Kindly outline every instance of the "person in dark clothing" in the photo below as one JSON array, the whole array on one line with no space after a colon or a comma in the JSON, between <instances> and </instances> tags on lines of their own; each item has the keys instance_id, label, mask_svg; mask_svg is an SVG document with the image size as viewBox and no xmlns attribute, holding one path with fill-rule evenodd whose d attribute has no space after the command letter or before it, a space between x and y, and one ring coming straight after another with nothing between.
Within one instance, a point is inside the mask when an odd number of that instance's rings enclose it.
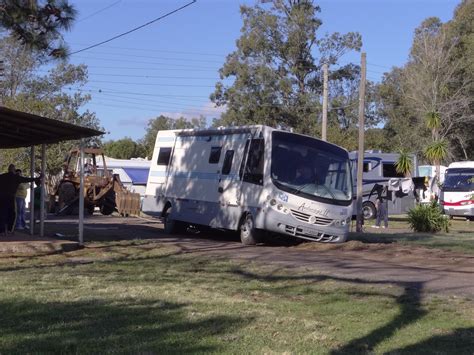
<instances>
[{"instance_id":1,"label":"person in dark clothing","mask_svg":"<svg viewBox=\"0 0 474 355\"><path fill-rule=\"evenodd\" d=\"M16 213L15 197L18 187L21 183L36 181L40 182L42 178L30 178L21 176L16 173L15 164L10 164L8 168L8 172L0 175L0 234L6 235L8 230L12 234L14 226Z\"/></svg>"},{"instance_id":2,"label":"person in dark clothing","mask_svg":"<svg viewBox=\"0 0 474 355\"><path fill-rule=\"evenodd\" d=\"M373 228L379 228L382 220L385 222L383 228L388 228L388 200L391 199L387 186L384 186L376 184L370 194L372 194L372 192L377 193L376 204L377 213L376 222Z\"/></svg>"}]
</instances>

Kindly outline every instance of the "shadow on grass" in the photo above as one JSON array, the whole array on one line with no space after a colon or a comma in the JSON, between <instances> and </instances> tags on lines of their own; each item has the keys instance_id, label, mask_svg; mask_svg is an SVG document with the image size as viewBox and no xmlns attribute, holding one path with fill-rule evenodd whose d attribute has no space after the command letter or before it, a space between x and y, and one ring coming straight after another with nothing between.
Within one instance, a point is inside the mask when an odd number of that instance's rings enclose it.
<instances>
[{"instance_id":1,"label":"shadow on grass","mask_svg":"<svg viewBox=\"0 0 474 355\"><path fill-rule=\"evenodd\" d=\"M330 354L352 354L356 353L367 354L372 354L376 346L391 338L398 331L424 317L428 312L422 308L421 300L424 286L424 282L408 282L374 281L325 275L304 275L300 276L260 275L243 270L239 268L234 268L233 273L250 280L257 280L267 282L275 282L300 280L317 282L328 281L334 281L347 283L355 285L377 285L381 287L395 285L403 288L403 294L392 296L400 309L400 313L384 325L331 351ZM446 354L450 353L463 354L472 354L474 347L474 328L458 329L451 333L433 337L422 342L393 351L394 354L424 353L428 354L437 353ZM386 297L391 297L386 293L375 291L369 293L356 291L348 291L349 295L362 297L378 295Z\"/></svg>"},{"instance_id":2,"label":"shadow on grass","mask_svg":"<svg viewBox=\"0 0 474 355\"><path fill-rule=\"evenodd\" d=\"M47 303L16 300L4 301L0 303L0 353L127 353L189 353L219 351L220 345L216 341L219 337L224 338L239 328L247 324L252 320L240 317L216 316L193 320L189 319L185 310L186 304L172 303L158 300L148 301L138 301L131 299L122 299L116 302L108 303L100 301L60 303L55 302Z\"/></svg>"},{"instance_id":3,"label":"shadow on grass","mask_svg":"<svg viewBox=\"0 0 474 355\"><path fill-rule=\"evenodd\" d=\"M468 328L459 328L448 334L441 335L432 337L424 341L398 349L392 352L395 354L431 354L435 353L438 354L442 353L451 354L461 354L472 355L474 348L474 327Z\"/></svg>"}]
</instances>

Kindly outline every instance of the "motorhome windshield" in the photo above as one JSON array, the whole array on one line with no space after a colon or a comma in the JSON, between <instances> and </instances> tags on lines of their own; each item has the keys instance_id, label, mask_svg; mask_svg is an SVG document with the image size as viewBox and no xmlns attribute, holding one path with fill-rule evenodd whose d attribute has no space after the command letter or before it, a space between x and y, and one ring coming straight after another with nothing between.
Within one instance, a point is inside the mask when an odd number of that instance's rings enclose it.
<instances>
[{"instance_id":1,"label":"motorhome windshield","mask_svg":"<svg viewBox=\"0 0 474 355\"><path fill-rule=\"evenodd\" d=\"M307 198L318 201L342 205L349 205L352 201L352 189L351 172L348 153L342 149L330 144L308 137L282 132L274 131L272 135L272 154L271 175L273 183L280 189Z\"/></svg>"},{"instance_id":2,"label":"motorhome windshield","mask_svg":"<svg viewBox=\"0 0 474 355\"><path fill-rule=\"evenodd\" d=\"M450 168L447 172L443 186L443 191L474 191L474 168Z\"/></svg>"}]
</instances>

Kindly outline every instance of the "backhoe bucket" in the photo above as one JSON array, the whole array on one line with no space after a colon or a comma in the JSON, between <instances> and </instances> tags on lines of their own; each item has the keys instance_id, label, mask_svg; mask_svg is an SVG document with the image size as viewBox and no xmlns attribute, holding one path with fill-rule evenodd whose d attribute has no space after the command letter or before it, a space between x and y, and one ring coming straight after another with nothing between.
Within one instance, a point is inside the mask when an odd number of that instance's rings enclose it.
<instances>
[{"instance_id":1,"label":"backhoe bucket","mask_svg":"<svg viewBox=\"0 0 474 355\"><path fill-rule=\"evenodd\" d=\"M116 191L116 206L118 213L122 216L140 216L140 194L131 192L125 189L121 191Z\"/></svg>"}]
</instances>

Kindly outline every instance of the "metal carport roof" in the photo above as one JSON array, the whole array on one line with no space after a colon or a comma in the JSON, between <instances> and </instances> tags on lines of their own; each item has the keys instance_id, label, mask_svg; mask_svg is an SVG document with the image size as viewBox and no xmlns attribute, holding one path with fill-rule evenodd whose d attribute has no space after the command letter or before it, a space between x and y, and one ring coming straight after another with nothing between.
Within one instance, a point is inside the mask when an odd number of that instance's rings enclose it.
<instances>
[{"instance_id":1,"label":"metal carport roof","mask_svg":"<svg viewBox=\"0 0 474 355\"><path fill-rule=\"evenodd\" d=\"M19 111L12 110L4 107L0 107L0 148L12 148L27 147L42 144L50 144L68 140L73 140L95 136L105 134L103 132L93 129L80 126Z\"/></svg>"},{"instance_id":2,"label":"metal carport roof","mask_svg":"<svg viewBox=\"0 0 474 355\"><path fill-rule=\"evenodd\" d=\"M41 145L41 172L44 177L45 173L45 150L46 144L52 144L61 142L61 141L81 139L81 153L80 157L81 170L80 174L81 178L79 198L79 244L83 244L83 215L84 195L83 191L84 187L83 154L84 150L83 139L104 134L104 132L63 122L58 120L51 119L28 113L0 107L0 148L6 149L10 148L31 147L31 154L30 159L31 169L31 176L34 172L34 145ZM44 228L44 178L41 185L41 201L40 234L42 237ZM34 230L34 219L30 218L30 233L33 234ZM31 184L31 195L33 198L33 184ZM32 209L29 214L32 215Z\"/></svg>"}]
</instances>

